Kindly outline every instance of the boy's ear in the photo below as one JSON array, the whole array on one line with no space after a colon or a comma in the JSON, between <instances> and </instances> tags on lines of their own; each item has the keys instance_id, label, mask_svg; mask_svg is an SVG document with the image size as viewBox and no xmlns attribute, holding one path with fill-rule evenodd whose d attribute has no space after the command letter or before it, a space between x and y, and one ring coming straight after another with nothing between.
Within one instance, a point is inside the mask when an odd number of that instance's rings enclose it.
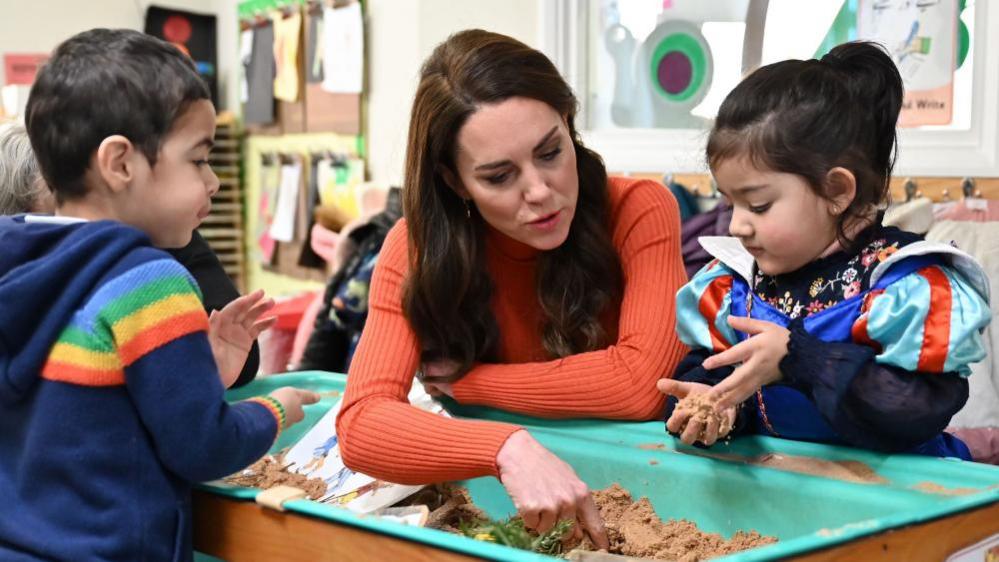
<instances>
[{"instance_id":1,"label":"boy's ear","mask_svg":"<svg viewBox=\"0 0 999 562\"><path fill-rule=\"evenodd\" d=\"M469 199L470 196L460 180L447 166L442 165L438 165L437 170L444 180L447 185L458 195L464 199Z\"/></svg>"},{"instance_id":2,"label":"boy's ear","mask_svg":"<svg viewBox=\"0 0 999 562\"><path fill-rule=\"evenodd\" d=\"M121 135L113 135L104 139L99 146L94 157L95 170L112 192L120 192L125 190L134 178L137 152L130 140Z\"/></svg>"},{"instance_id":3,"label":"boy's ear","mask_svg":"<svg viewBox=\"0 0 999 562\"><path fill-rule=\"evenodd\" d=\"M855 199L857 187L856 178L851 171L843 167L834 167L826 174L826 194L830 202L829 209L831 214L835 215L839 215L843 213Z\"/></svg>"}]
</instances>

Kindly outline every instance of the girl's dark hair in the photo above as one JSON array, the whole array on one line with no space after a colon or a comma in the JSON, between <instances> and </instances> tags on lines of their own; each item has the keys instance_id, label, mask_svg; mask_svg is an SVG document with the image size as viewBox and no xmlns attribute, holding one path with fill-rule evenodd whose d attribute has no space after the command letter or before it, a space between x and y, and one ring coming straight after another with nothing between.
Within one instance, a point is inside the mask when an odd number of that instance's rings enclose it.
<instances>
[{"instance_id":1,"label":"girl's dark hair","mask_svg":"<svg viewBox=\"0 0 999 562\"><path fill-rule=\"evenodd\" d=\"M411 114L404 186L404 212L409 232L410 270L403 297L403 309L421 345L421 361L453 360L460 365L452 380L462 377L476 361L496 360L498 328L490 306L493 287L486 267L484 237L486 227L481 216L474 212L468 217L464 200L443 181L442 167L455 173L456 136L466 121L481 105L498 103L517 96L545 102L566 119L577 161L579 192L576 211L567 240L560 247L539 254L536 278L538 300L545 319L541 330L544 349L554 358L604 347L609 343L598 316L621 293L622 277L618 254L610 241L607 173L600 157L583 146L574 124L578 101L548 57L510 37L480 30L468 30L453 35L436 47L423 66Z\"/></svg>"},{"instance_id":2,"label":"girl's dark hair","mask_svg":"<svg viewBox=\"0 0 999 562\"><path fill-rule=\"evenodd\" d=\"M732 157L745 156L757 167L801 176L818 196L828 199L825 176L831 168L839 166L850 170L857 180L856 197L839 217L837 237L846 248L861 241L847 238L846 228L852 221L888 199L890 179L896 155L896 125L903 99L902 79L895 65L883 47L871 42L852 42L837 46L820 60L788 60L761 67L742 81L722 103L707 143L707 159L711 168Z\"/></svg>"},{"instance_id":3,"label":"girl's dark hair","mask_svg":"<svg viewBox=\"0 0 999 562\"><path fill-rule=\"evenodd\" d=\"M171 44L138 31L122 29L92 29L78 34L60 44L40 71L32 87L25 112L26 127L43 176L59 202L82 198L87 192L84 176L94 152L105 138L112 135L124 135L145 155L152 167L156 164L160 147L175 122L193 101L210 100L209 90L198 74L192 60Z\"/></svg>"}]
</instances>

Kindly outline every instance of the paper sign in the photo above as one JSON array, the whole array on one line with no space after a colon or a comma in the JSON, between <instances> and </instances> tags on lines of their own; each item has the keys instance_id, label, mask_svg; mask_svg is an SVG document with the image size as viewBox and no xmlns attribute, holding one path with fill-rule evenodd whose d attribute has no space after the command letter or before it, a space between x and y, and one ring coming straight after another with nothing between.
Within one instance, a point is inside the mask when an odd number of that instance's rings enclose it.
<instances>
[{"instance_id":1,"label":"paper sign","mask_svg":"<svg viewBox=\"0 0 999 562\"><path fill-rule=\"evenodd\" d=\"M324 8L323 45L323 89L332 93L361 93L363 84L364 54L364 41L363 18L360 2L353 2L349 6L335 9L328 7Z\"/></svg>"},{"instance_id":2,"label":"paper sign","mask_svg":"<svg viewBox=\"0 0 999 562\"><path fill-rule=\"evenodd\" d=\"M4 54L4 62L6 81L6 85L31 85L34 81L36 75L41 65L49 58L49 54Z\"/></svg>"},{"instance_id":3,"label":"paper sign","mask_svg":"<svg viewBox=\"0 0 999 562\"><path fill-rule=\"evenodd\" d=\"M956 60L957 24L957 0L928 0L921 2L906 0L861 0L858 13L858 38L882 43L888 50L903 79L905 94L898 126L945 125L951 123L953 107L953 78Z\"/></svg>"}]
</instances>

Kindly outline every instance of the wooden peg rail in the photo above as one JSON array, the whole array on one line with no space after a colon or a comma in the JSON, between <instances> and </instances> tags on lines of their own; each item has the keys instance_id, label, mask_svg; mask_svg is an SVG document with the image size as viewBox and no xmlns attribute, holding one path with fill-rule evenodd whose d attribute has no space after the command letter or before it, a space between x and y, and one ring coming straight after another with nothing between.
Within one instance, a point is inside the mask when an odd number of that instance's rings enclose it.
<instances>
[{"instance_id":1,"label":"wooden peg rail","mask_svg":"<svg viewBox=\"0 0 999 562\"><path fill-rule=\"evenodd\" d=\"M999 201L999 178L963 177L894 176L891 182L892 202L903 202L908 199L905 186L907 182L911 182L910 190L914 197L926 197L935 202L943 202L949 200L957 201L964 197L964 187L967 180L971 181L970 196ZM710 174L673 174L673 180L697 195L708 196L713 193ZM631 173L630 177L651 179L662 182L665 174L657 173Z\"/></svg>"}]
</instances>

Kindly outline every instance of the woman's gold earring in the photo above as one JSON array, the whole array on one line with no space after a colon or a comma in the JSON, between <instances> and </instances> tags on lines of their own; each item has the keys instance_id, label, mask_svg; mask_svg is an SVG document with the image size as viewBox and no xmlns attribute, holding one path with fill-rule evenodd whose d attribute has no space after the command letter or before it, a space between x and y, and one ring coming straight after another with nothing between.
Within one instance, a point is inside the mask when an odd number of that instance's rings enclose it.
<instances>
[{"instance_id":1,"label":"woman's gold earring","mask_svg":"<svg viewBox=\"0 0 999 562\"><path fill-rule=\"evenodd\" d=\"M470 207L467 199L463 199L463 202L465 206L466 212L466 218L470 219L471 215L470 211Z\"/></svg>"}]
</instances>

